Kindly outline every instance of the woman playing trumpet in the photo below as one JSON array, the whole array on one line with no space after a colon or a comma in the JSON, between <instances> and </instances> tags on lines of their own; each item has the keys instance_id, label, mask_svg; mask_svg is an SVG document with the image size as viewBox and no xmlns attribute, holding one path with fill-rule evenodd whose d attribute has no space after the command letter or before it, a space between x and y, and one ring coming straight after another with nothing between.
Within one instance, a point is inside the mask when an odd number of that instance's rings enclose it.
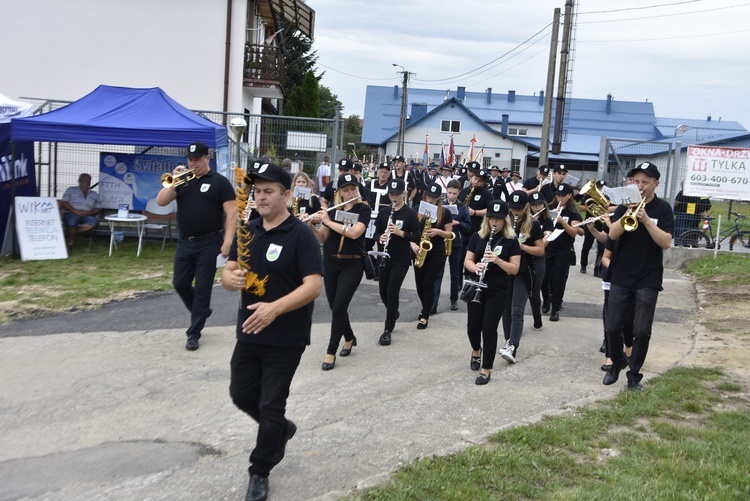
<instances>
[{"instance_id":1,"label":"woman playing trumpet","mask_svg":"<svg viewBox=\"0 0 750 501\"><path fill-rule=\"evenodd\" d=\"M335 367L336 354L342 336L346 339L339 356L348 356L351 352L352 347L356 345L356 338L352 330L348 314L348 307L363 276L364 235L371 216L371 211L368 205L359 201L358 180L351 174L346 174L338 178L337 191L333 199L341 198L341 203L347 203L339 210L355 214L357 221L350 225L331 219L335 215L323 210L316 213L314 218L321 221L320 230L312 225L313 218L308 220L318 240L323 243L324 263L325 274L323 278L327 299L332 315L331 329L329 343L322 366L322 370L331 370Z\"/></svg>"},{"instance_id":2,"label":"woman playing trumpet","mask_svg":"<svg viewBox=\"0 0 750 501\"><path fill-rule=\"evenodd\" d=\"M420 268L415 265L414 273L417 292L421 302L422 308L418 321L417 329L426 329L429 321L429 317L434 299L435 284L438 276L445 265L446 256L445 239L451 237L452 217L449 211L444 209L442 205L442 189L438 184L434 183L427 186L423 194L424 201L437 206L437 220L430 223L429 229L425 228L427 221L425 216L420 214L419 218L421 223L421 234L425 234L432 248L427 252L424 262Z\"/></svg>"},{"instance_id":3,"label":"woman playing trumpet","mask_svg":"<svg viewBox=\"0 0 750 501\"><path fill-rule=\"evenodd\" d=\"M498 326L505 308L509 284L509 275L515 275L519 271L521 250L512 228L512 224L508 218L509 208L503 201L495 200L489 206L479 232L472 235L468 243L464 265L467 271L478 275L483 274L483 282L487 287L481 289L481 301L468 303L467 334L473 351L470 360L470 369L476 371L481 370L475 382L478 386L489 383L497 349Z\"/></svg>"}]
</instances>

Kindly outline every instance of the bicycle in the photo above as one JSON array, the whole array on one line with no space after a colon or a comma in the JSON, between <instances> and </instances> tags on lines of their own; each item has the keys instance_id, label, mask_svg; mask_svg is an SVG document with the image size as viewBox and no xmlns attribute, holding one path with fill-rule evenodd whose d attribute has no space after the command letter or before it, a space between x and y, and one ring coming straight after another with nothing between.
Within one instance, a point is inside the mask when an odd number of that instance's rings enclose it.
<instances>
[{"instance_id":1,"label":"bicycle","mask_svg":"<svg viewBox=\"0 0 750 501\"><path fill-rule=\"evenodd\" d=\"M729 239L729 250L734 251L734 244L738 241L746 248L750 248L750 231L742 229L739 221L747 219L744 215L734 212L730 212L730 215L734 217L733 223L721 231L719 235L715 236L712 229L711 221L717 218L709 217L704 218L701 230L694 229L683 232L675 241L675 245L679 245L692 248L704 248L713 249L716 245L716 240L718 236L718 248L721 249L721 245L725 240Z\"/></svg>"}]
</instances>

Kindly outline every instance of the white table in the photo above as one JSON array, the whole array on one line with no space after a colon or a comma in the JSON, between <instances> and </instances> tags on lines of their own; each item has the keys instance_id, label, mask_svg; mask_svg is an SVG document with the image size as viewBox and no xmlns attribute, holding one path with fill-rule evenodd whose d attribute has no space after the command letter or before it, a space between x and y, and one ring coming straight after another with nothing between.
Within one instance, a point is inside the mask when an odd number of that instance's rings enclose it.
<instances>
[{"instance_id":1,"label":"white table","mask_svg":"<svg viewBox=\"0 0 750 501\"><path fill-rule=\"evenodd\" d=\"M137 227L138 239L138 245L137 256L140 256L142 245L142 237L144 229L144 224L147 219L147 216L139 214L130 214L126 217L120 217L117 215L106 215L104 219L108 221L110 230L110 238L109 255L111 258L113 247L116 249L116 244L114 234L114 229L117 224L131 223L135 223Z\"/></svg>"}]
</instances>

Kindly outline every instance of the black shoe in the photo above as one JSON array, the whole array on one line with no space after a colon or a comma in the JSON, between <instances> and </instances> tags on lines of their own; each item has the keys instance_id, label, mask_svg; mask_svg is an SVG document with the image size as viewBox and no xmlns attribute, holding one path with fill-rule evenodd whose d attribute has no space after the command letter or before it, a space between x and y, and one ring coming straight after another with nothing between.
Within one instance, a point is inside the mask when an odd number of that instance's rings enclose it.
<instances>
[{"instance_id":1,"label":"black shoe","mask_svg":"<svg viewBox=\"0 0 750 501\"><path fill-rule=\"evenodd\" d=\"M250 480L245 499L245 501L263 501L267 500L268 494L268 478L257 474L251 474Z\"/></svg>"},{"instance_id":2,"label":"black shoe","mask_svg":"<svg viewBox=\"0 0 750 501\"><path fill-rule=\"evenodd\" d=\"M455 311L459 309L456 301L451 301L450 308L450 310Z\"/></svg>"},{"instance_id":3,"label":"black shoe","mask_svg":"<svg viewBox=\"0 0 750 501\"><path fill-rule=\"evenodd\" d=\"M559 310L555 309L554 308L551 312L549 319L549 320L554 322L559 321Z\"/></svg>"},{"instance_id":4,"label":"black shoe","mask_svg":"<svg viewBox=\"0 0 750 501\"><path fill-rule=\"evenodd\" d=\"M476 371L480 370L481 366L481 349L480 351L480 355L478 356L474 356L472 355L470 359L470 368L472 371Z\"/></svg>"},{"instance_id":5,"label":"black shoe","mask_svg":"<svg viewBox=\"0 0 750 501\"><path fill-rule=\"evenodd\" d=\"M602 278L601 272L602 271L594 269L594 275L592 275L596 278Z\"/></svg>"},{"instance_id":6,"label":"black shoe","mask_svg":"<svg viewBox=\"0 0 750 501\"><path fill-rule=\"evenodd\" d=\"M211 308L208 308L207 314L206 315L206 319L207 319L212 315L213 311Z\"/></svg>"},{"instance_id":7,"label":"black shoe","mask_svg":"<svg viewBox=\"0 0 750 501\"><path fill-rule=\"evenodd\" d=\"M541 315L534 315L533 319L534 317L533 329L538 331L542 329L543 325Z\"/></svg>"},{"instance_id":8,"label":"black shoe","mask_svg":"<svg viewBox=\"0 0 750 501\"><path fill-rule=\"evenodd\" d=\"M543 301L542 307L541 312L542 310L542 314L547 314L550 312L551 306L549 302L547 301Z\"/></svg>"},{"instance_id":9,"label":"black shoe","mask_svg":"<svg viewBox=\"0 0 750 501\"><path fill-rule=\"evenodd\" d=\"M342 348L339 354L340 356L345 357L350 355L353 347L357 346L357 340L355 335L349 348L342 347Z\"/></svg>"},{"instance_id":10,"label":"black shoe","mask_svg":"<svg viewBox=\"0 0 750 501\"><path fill-rule=\"evenodd\" d=\"M485 385L490 381L491 377L491 373L486 374L482 373L480 373L476 379L475 382L476 385Z\"/></svg>"},{"instance_id":11,"label":"black shoe","mask_svg":"<svg viewBox=\"0 0 750 501\"><path fill-rule=\"evenodd\" d=\"M612 364L602 364L600 368L601 368L602 371L607 372L612 368Z\"/></svg>"},{"instance_id":12,"label":"black shoe","mask_svg":"<svg viewBox=\"0 0 750 501\"><path fill-rule=\"evenodd\" d=\"M583 265L580 269L580 273L585 274L587 273L586 267L584 266Z\"/></svg>"},{"instance_id":13,"label":"black shoe","mask_svg":"<svg viewBox=\"0 0 750 501\"><path fill-rule=\"evenodd\" d=\"M391 344L391 335L392 331L386 330L382 333L382 334L379 339L379 344L383 346L387 346Z\"/></svg>"},{"instance_id":14,"label":"black shoe","mask_svg":"<svg viewBox=\"0 0 750 501\"><path fill-rule=\"evenodd\" d=\"M431 309L430 312L432 314L436 314L437 312L437 304L434 304Z\"/></svg>"},{"instance_id":15,"label":"black shoe","mask_svg":"<svg viewBox=\"0 0 750 501\"><path fill-rule=\"evenodd\" d=\"M637 381L628 381L627 388L628 390L638 392L644 392L647 390Z\"/></svg>"},{"instance_id":16,"label":"black shoe","mask_svg":"<svg viewBox=\"0 0 750 501\"><path fill-rule=\"evenodd\" d=\"M286 420L286 431L282 438L282 441L279 450L274 454L273 460L274 466L279 464L283 459L285 455L285 449L288 441L291 440L296 433L297 429L295 423L290 420Z\"/></svg>"},{"instance_id":17,"label":"black shoe","mask_svg":"<svg viewBox=\"0 0 750 501\"><path fill-rule=\"evenodd\" d=\"M416 327L417 329L422 330L426 329L428 325L428 319L425 318L420 315L418 323Z\"/></svg>"},{"instance_id":18,"label":"black shoe","mask_svg":"<svg viewBox=\"0 0 750 501\"><path fill-rule=\"evenodd\" d=\"M191 335L187 337L186 349L190 351L194 351L198 349L199 347L199 336L195 335Z\"/></svg>"},{"instance_id":19,"label":"black shoe","mask_svg":"<svg viewBox=\"0 0 750 501\"><path fill-rule=\"evenodd\" d=\"M601 346L600 345L599 352L602 353L606 353L606 343L604 340Z\"/></svg>"},{"instance_id":20,"label":"black shoe","mask_svg":"<svg viewBox=\"0 0 750 501\"><path fill-rule=\"evenodd\" d=\"M628 362L623 362L619 364L613 362L612 366L607 372L604 377L603 382L604 385L609 385L613 384L618 381L620 371L628 366Z\"/></svg>"},{"instance_id":21,"label":"black shoe","mask_svg":"<svg viewBox=\"0 0 750 501\"><path fill-rule=\"evenodd\" d=\"M330 363L324 362L322 364L322 370L326 371L331 370L335 367L335 354L334 356L334 361Z\"/></svg>"}]
</instances>

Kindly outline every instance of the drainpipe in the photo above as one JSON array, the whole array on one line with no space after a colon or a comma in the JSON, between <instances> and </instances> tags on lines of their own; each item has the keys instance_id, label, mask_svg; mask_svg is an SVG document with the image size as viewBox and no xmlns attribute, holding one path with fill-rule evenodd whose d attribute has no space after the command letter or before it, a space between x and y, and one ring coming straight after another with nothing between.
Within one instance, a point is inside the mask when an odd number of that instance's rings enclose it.
<instances>
[{"instance_id":1,"label":"drainpipe","mask_svg":"<svg viewBox=\"0 0 750 501\"><path fill-rule=\"evenodd\" d=\"M228 111L228 99L229 79L230 59L231 37L232 7L232 0L227 0L227 18L226 31L225 52L224 73L223 102L222 111L226 113ZM223 124L226 125L226 114L223 114Z\"/></svg>"}]
</instances>

